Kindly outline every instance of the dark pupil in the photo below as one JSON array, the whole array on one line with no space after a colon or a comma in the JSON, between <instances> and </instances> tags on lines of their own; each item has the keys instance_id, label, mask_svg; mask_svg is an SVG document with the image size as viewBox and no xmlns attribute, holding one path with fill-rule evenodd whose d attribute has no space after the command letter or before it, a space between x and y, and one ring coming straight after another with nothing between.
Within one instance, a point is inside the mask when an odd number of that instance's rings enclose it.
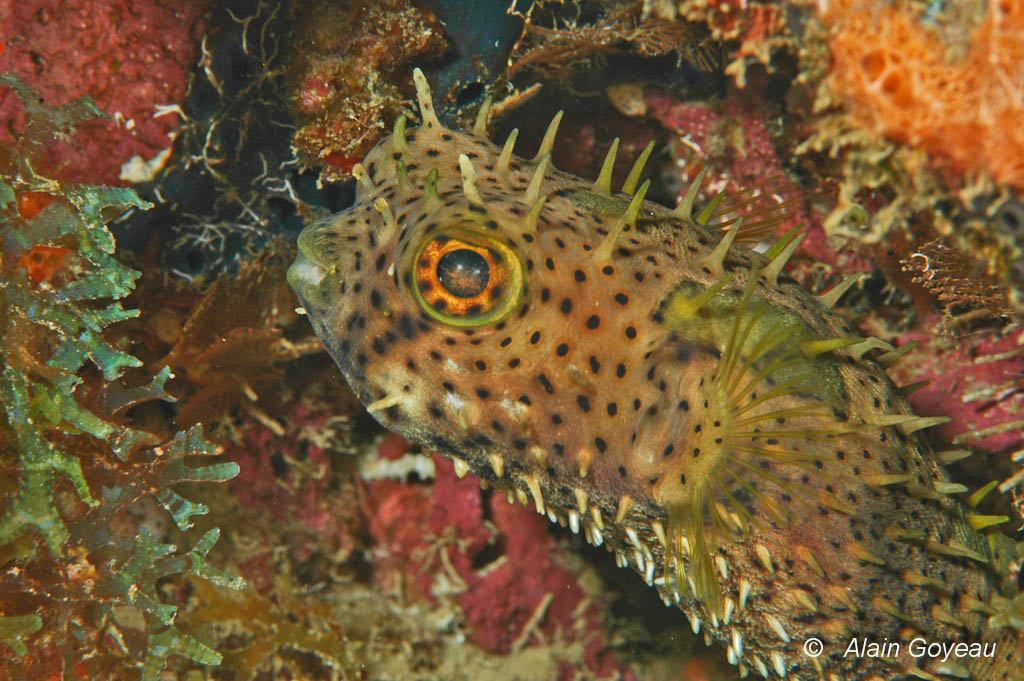
<instances>
[{"instance_id":1,"label":"dark pupil","mask_svg":"<svg viewBox=\"0 0 1024 681\"><path fill-rule=\"evenodd\" d=\"M490 278L489 266L484 258L477 252L466 249L459 249L447 253L439 261L437 267L437 275L442 286L451 294L460 298L472 298L483 292L487 285Z\"/></svg>"}]
</instances>

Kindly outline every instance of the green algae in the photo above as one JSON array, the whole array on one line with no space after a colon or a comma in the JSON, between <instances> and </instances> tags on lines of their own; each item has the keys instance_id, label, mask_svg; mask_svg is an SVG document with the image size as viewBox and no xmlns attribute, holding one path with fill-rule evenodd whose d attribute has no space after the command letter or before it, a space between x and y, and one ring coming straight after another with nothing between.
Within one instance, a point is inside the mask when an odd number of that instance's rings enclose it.
<instances>
[{"instance_id":1,"label":"green algae","mask_svg":"<svg viewBox=\"0 0 1024 681\"><path fill-rule=\"evenodd\" d=\"M127 373L142 366L113 326L140 313L122 306L141 273L119 262L108 222L127 210L147 210L152 206L128 188L66 184L37 172L53 140L68 137L80 122L105 115L86 97L55 108L47 106L15 76L1 75L0 83L16 91L28 120L13 147L0 146L0 237L4 246L3 275L0 279L0 406L0 564L6 569L0 581L5 597L0 610L0 639L17 657L0 657L0 677L20 677L27 674L72 680L84 672L121 678L135 668L143 681L155 681L173 655L208 665L220 664L221 654L181 629L177 606L167 602L157 583L168 576L191 574L224 589L242 589L245 581L213 566L207 559L221 532L210 526L190 547L164 542L145 520L133 522L140 502L151 496L183 532L210 509L174 489L182 482L224 482L239 474L237 463L213 461L221 450L206 440L199 425L169 439L119 422L120 412L148 400L174 401L163 389L172 374L166 366L137 387L138 377L126 382ZM74 263L61 278L32 279L21 265L23 258L42 248L66 254ZM31 193L48 196L50 205L35 213L19 210L18 196Z\"/></svg>"}]
</instances>

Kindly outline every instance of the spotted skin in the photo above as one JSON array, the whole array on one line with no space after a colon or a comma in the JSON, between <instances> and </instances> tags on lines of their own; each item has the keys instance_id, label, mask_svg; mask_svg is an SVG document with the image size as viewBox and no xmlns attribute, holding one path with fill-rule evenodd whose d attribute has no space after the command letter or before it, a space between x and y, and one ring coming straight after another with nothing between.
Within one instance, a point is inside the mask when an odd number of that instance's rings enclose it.
<instances>
[{"instance_id":1,"label":"spotted skin","mask_svg":"<svg viewBox=\"0 0 1024 681\"><path fill-rule=\"evenodd\" d=\"M310 225L299 238L300 254L288 274L309 319L356 394L383 425L455 460L457 466L607 548L689 616L694 629L721 643L740 672L799 679L961 678L1010 681L1024 658L1017 630L1000 626L1014 610L1008 539L977 533L940 464L915 431L931 423L916 418L877 360L873 342L857 338L849 324L779 270L788 254L784 242L766 256L723 243L723 236L687 216L551 168L544 158L525 161L480 136L445 129L433 114L425 79L416 74L423 124L385 139L366 157L354 207ZM988 642L998 647L995 656L945 662L901 655L895 661L843 655L852 636L871 639ZM801 645L812 636L824 642L824 655L808 658Z\"/></svg>"}]
</instances>

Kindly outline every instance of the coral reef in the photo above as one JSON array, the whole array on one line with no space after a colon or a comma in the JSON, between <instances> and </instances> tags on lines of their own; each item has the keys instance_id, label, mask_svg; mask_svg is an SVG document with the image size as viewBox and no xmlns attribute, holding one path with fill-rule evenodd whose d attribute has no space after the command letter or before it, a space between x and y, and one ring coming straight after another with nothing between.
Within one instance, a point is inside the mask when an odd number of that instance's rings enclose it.
<instances>
[{"instance_id":1,"label":"coral reef","mask_svg":"<svg viewBox=\"0 0 1024 681\"><path fill-rule=\"evenodd\" d=\"M725 67L725 72L735 77L739 86L745 86L747 68L751 63L771 64L774 52L790 47L787 23L783 6L777 3L754 0L714 0L706 2L676 2L672 0L651 0L649 6L652 13L665 19L682 20L698 25L706 26L713 40L738 43L729 55L731 60ZM800 3L792 3L798 7Z\"/></svg>"},{"instance_id":2,"label":"coral reef","mask_svg":"<svg viewBox=\"0 0 1024 681\"><path fill-rule=\"evenodd\" d=\"M945 440L983 452L995 452L1007 457L1019 457L1024 448L1024 405L1021 376L1024 371L1024 335L1019 325L1013 325L997 333L982 333L969 344L963 343L960 336L944 337L926 330L916 330L904 335L900 342L921 344L909 353L910 361L896 368L900 379L918 386L909 399L914 405L924 411L942 411L950 416L950 422L940 427L939 431ZM932 328L942 326L933 316L927 320ZM1007 467L996 465L995 474L1001 474Z\"/></svg>"},{"instance_id":3,"label":"coral reef","mask_svg":"<svg viewBox=\"0 0 1024 681\"><path fill-rule=\"evenodd\" d=\"M411 68L421 66L434 86L438 117L449 127L468 127L485 94L495 99L486 128L494 140L519 129L518 149L537 150L554 111L565 110L551 164L583 177L597 177L614 139L619 138L611 185L619 188L648 143L655 147L636 187L650 180L647 197L669 205L707 168L695 202L717 232L746 217L736 239L759 250L798 223L807 229L786 270L814 294L826 291L851 272L863 274L837 306L855 329L909 349L891 370L917 412L951 417L931 437L933 444L969 455L950 470L987 517L1024 519L1024 468L1021 311L1024 300L1024 216L1020 193L1015 93L1019 44L1020 3L941 1L584 0L468 3L457 0L387 0L363 4L274 0L200 0L178 4L35 0L0 5L0 68L17 72L45 101L0 85L3 254L0 354L13 370L0 376L0 530L0 677L213 679L612 679L736 681L737 670L692 632L690 622L597 548L460 474L465 471L376 426L319 347L281 276L292 239L307 224L353 203L350 172L401 113L413 114ZM81 120L96 113L85 93L114 117ZM144 180L133 193L109 185Z\"/></svg>"},{"instance_id":4,"label":"coral reef","mask_svg":"<svg viewBox=\"0 0 1024 681\"><path fill-rule=\"evenodd\" d=\"M627 3L609 3L600 16L587 23L571 20L565 22L565 28L554 28L546 26L534 16L535 5L527 12L522 36L516 45L509 64L507 76L511 78L523 70L538 71L544 76L569 82L573 70L581 70L594 64L598 57L620 53L633 53L649 57L673 54L691 56L697 64L706 69L711 69L712 59L706 52L698 34L686 24L643 15L638 5Z\"/></svg>"},{"instance_id":5,"label":"coral reef","mask_svg":"<svg viewBox=\"0 0 1024 681\"><path fill-rule=\"evenodd\" d=\"M719 191L731 196L731 200L717 209L711 223L721 227L729 226L742 216L744 220L743 232L738 238L770 237L787 232L798 225L810 225L803 243L803 251L823 262L834 262L834 254L822 247L823 237L817 224L811 223L806 212L807 203L801 195L799 187L787 179L772 136L765 125L763 111L768 105L749 88L742 93L733 90L719 108L708 103L680 101L663 92L652 90L644 94L644 112L677 135L672 144L673 155L677 160L683 184L677 198L681 199L688 182L696 178L705 166L710 165L709 193L698 198L709 201Z\"/></svg>"},{"instance_id":6,"label":"coral reef","mask_svg":"<svg viewBox=\"0 0 1024 681\"><path fill-rule=\"evenodd\" d=\"M566 564L556 541L546 532L544 520L530 510L507 503L503 495L483 494L475 480L458 477L450 461L434 456L436 478L428 496L389 480L372 480L367 484L366 501L370 515L369 531L387 552L380 577L393 580L395 574L408 574L422 597L456 603L470 640L492 654L520 653L531 646L553 646L564 649L559 678L570 678L572 666L583 665L599 678L634 678L609 652L598 606L576 582L576 574ZM397 560L404 564L399 572L388 567Z\"/></svg>"},{"instance_id":7,"label":"coral reef","mask_svg":"<svg viewBox=\"0 0 1024 681\"><path fill-rule=\"evenodd\" d=\"M912 273L912 282L922 286L935 296L944 310L943 326L948 330L967 329L976 321L988 321L997 322L1012 317L1013 311L1008 302L1006 292L1000 287L965 254L936 239L920 245L917 250L901 261L902 271Z\"/></svg>"}]
</instances>

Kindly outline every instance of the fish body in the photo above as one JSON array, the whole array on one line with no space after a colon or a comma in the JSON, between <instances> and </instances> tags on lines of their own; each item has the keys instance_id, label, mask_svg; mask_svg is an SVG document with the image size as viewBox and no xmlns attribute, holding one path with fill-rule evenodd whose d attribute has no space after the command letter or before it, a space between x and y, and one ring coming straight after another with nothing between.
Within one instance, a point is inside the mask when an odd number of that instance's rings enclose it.
<instances>
[{"instance_id":1,"label":"fish body","mask_svg":"<svg viewBox=\"0 0 1024 681\"><path fill-rule=\"evenodd\" d=\"M769 678L820 679L962 678L993 681L1017 680L1024 649L1015 627L1016 593L1008 578L1013 542L974 529L985 523L951 496L958 490L918 432L936 421L915 416L875 355L895 352L880 341L862 338L827 305L837 296L814 297L781 270L797 241L783 240L764 255L742 248L684 207L674 211L646 201L633 173L622 193L610 190L610 163L594 183L550 167L555 124L532 161L513 154L514 137L502 148L483 137L485 112L471 134L448 130L435 117L425 77L416 72L422 124L406 131L404 121L363 160L354 207L306 227L289 278L311 322L357 396L383 425L454 460L457 472L472 474L612 551L689 617L692 627L725 646L731 663ZM872 656L849 643L864 640L990 643L991 657ZM813 638L823 645L817 657L803 647Z\"/></svg>"}]
</instances>

